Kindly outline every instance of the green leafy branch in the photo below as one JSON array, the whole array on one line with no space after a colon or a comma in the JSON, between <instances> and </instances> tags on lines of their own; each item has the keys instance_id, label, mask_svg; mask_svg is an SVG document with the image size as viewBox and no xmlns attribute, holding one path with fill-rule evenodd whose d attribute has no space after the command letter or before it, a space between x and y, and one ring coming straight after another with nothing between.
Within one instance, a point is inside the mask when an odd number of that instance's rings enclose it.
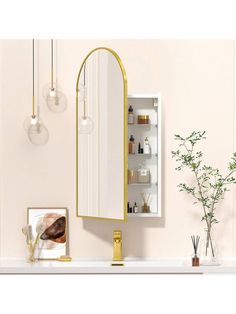
<instances>
[{"instance_id":1,"label":"green leafy branch","mask_svg":"<svg viewBox=\"0 0 236 314\"><path fill-rule=\"evenodd\" d=\"M217 205L224 197L225 192L229 191L227 186L230 184L235 184L236 180L233 175L236 170L236 153L234 153L228 166L229 171L227 175L223 176L218 169L203 164L202 160L203 154L201 151L197 151L195 146L201 141L206 139L205 132L199 132L193 131L189 136L183 137L179 135L175 135L175 140L179 142L178 148L176 151L172 151L172 157L176 159L177 165L176 170L180 171L186 168L193 172L195 178L196 184L195 186L190 186L184 183L179 183L180 192L185 192L194 198L194 204L201 204L203 211L202 221L206 222L208 231L210 237L210 232L212 225L218 223L218 221L215 217L215 210Z\"/></svg>"}]
</instances>

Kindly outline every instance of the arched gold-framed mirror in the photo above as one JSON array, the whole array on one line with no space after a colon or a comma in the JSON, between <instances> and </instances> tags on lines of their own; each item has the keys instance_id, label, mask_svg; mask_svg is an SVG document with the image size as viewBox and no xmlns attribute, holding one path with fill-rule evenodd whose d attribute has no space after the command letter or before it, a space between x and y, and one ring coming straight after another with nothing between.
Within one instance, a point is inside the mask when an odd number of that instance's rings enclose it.
<instances>
[{"instance_id":1,"label":"arched gold-framed mirror","mask_svg":"<svg viewBox=\"0 0 236 314\"><path fill-rule=\"evenodd\" d=\"M78 217L118 220L125 221L127 218L127 203L128 199L127 184L128 158L127 152L128 140L127 116L128 110L127 80L125 68L118 54L112 49L105 47L98 47L89 52L82 64L79 71L76 84L76 211Z\"/></svg>"}]
</instances>

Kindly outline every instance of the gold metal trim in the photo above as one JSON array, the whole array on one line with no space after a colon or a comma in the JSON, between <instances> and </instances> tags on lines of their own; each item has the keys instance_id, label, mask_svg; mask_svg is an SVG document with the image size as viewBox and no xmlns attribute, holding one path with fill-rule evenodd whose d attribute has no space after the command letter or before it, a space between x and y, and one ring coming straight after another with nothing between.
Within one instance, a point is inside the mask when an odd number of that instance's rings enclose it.
<instances>
[{"instance_id":1,"label":"gold metal trim","mask_svg":"<svg viewBox=\"0 0 236 314\"><path fill-rule=\"evenodd\" d=\"M76 216L83 218L93 218L100 219L104 220L127 221L127 213L128 191L127 179L128 163L128 139L127 141L128 133L128 95L127 78L125 69L122 61L119 56L115 51L110 48L104 47L98 47L90 51L83 61L78 74L76 84ZM82 70L85 63L91 54L98 50L106 50L110 52L116 59L120 67L122 73L124 86L124 219L120 219L101 217L91 216L87 216L79 215L78 202L78 103L79 81Z\"/></svg>"},{"instance_id":2,"label":"gold metal trim","mask_svg":"<svg viewBox=\"0 0 236 314\"><path fill-rule=\"evenodd\" d=\"M64 209L66 212L66 255L69 255L69 220L69 214L68 208L64 207L27 207L27 224L29 224L29 210L34 209L32 210L39 209L43 210L58 209ZM57 258L39 258L36 260L44 260L55 261L59 259Z\"/></svg>"},{"instance_id":3,"label":"gold metal trim","mask_svg":"<svg viewBox=\"0 0 236 314\"><path fill-rule=\"evenodd\" d=\"M101 220L109 220L113 221L111 220L116 221L126 221L125 219L117 218L112 218L102 217L92 216L80 215L76 215L77 217L84 218L100 219Z\"/></svg>"}]
</instances>

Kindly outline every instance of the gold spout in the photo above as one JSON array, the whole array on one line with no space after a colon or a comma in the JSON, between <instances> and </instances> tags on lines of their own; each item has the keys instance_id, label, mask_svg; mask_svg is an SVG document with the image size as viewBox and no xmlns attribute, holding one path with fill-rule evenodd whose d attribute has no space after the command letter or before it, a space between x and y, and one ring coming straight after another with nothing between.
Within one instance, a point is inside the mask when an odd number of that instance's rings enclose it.
<instances>
[{"instance_id":1,"label":"gold spout","mask_svg":"<svg viewBox=\"0 0 236 314\"><path fill-rule=\"evenodd\" d=\"M121 230L114 230L113 235L113 261L122 261L122 234Z\"/></svg>"}]
</instances>

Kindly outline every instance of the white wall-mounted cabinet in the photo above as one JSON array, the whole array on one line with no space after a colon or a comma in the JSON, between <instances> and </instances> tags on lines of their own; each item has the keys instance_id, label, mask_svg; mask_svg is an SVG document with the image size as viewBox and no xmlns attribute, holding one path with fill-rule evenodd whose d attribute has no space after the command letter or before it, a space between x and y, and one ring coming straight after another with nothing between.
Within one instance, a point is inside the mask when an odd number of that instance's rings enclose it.
<instances>
[{"instance_id":1,"label":"white wall-mounted cabinet","mask_svg":"<svg viewBox=\"0 0 236 314\"><path fill-rule=\"evenodd\" d=\"M134 140L134 149L132 152L128 149L128 202L127 209L128 213L128 217L150 217L161 217L161 97L160 92L156 94L133 94L128 96L128 106L133 107L133 122L128 124L128 130L129 142L132 134ZM150 178L149 182L140 182L138 175L142 169L148 170L150 174ZM144 150L144 139L147 138L150 145L150 152L146 155ZM140 124L138 117L140 116L149 116L148 123L144 124ZM148 202L149 210L145 211L144 206L143 195L145 199L149 198ZM136 202L138 211L134 213L133 208Z\"/></svg>"}]
</instances>

